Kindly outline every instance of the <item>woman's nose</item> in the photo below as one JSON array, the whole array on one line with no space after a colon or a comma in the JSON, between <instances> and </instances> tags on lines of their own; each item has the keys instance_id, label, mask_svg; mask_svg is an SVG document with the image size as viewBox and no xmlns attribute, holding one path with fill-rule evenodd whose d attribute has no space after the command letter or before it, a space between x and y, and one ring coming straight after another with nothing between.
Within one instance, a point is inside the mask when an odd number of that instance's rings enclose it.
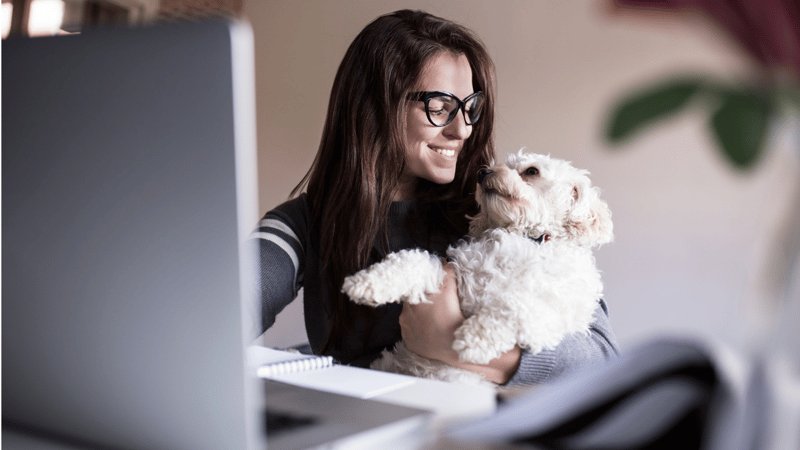
<instances>
[{"instance_id":1,"label":"woman's nose","mask_svg":"<svg viewBox=\"0 0 800 450\"><path fill-rule=\"evenodd\" d=\"M458 111L456 116L449 124L445 126L445 135L451 139L466 140L471 134L472 130L472 126L467 124L461 111Z\"/></svg>"}]
</instances>

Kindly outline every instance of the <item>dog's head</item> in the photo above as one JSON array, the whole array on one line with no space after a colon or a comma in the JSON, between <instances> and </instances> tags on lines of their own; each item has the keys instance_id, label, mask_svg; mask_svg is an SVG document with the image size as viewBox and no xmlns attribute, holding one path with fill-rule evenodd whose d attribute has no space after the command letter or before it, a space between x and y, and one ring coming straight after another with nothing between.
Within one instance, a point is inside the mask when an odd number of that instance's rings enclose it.
<instances>
[{"instance_id":1,"label":"dog's head","mask_svg":"<svg viewBox=\"0 0 800 450\"><path fill-rule=\"evenodd\" d=\"M599 198L599 189L591 186L587 171L574 168L569 162L544 155L520 152L516 154L510 154L504 164L497 164L481 170L475 197L482 211L470 222L470 235L476 236L489 229L502 228L525 234L533 238L572 239L581 245L594 246L610 242L613 238L611 214L606 203Z\"/></svg>"}]
</instances>

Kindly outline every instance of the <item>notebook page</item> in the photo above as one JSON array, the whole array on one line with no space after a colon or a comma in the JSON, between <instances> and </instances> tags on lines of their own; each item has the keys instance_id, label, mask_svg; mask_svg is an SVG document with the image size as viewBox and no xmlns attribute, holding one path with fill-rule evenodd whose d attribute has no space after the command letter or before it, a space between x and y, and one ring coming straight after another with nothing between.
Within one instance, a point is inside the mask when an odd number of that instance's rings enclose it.
<instances>
[{"instance_id":1,"label":"notebook page","mask_svg":"<svg viewBox=\"0 0 800 450\"><path fill-rule=\"evenodd\" d=\"M343 365L335 364L329 367L302 370L290 373L268 373L262 371L263 378L271 379L295 385L362 398L370 398L414 384L416 380L415 377ZM247 348L247 359L249 367L258 368L271 364L318 357L257 346L252 346Z\"/></svg>"},{"instance_id":2,"label":"notebook page","mask_svg":"<svg viewBox=\"0 0 800 450\"><path fill-rule=\"evenodd\" d=\"M361 398L370 398L411 385L416 381L414 377L342 365L334 365L323 369L273 375L267 378L291 384Z\"/></svg>"}]
</instances>

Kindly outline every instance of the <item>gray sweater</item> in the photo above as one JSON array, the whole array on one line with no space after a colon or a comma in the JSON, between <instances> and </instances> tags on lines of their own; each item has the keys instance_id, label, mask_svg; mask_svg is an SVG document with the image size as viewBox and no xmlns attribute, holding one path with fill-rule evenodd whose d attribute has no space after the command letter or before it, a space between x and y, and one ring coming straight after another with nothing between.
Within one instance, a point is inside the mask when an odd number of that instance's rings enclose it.
<instances>
[{"instance_id":1,"label":"gray sweater","mask_svg":"<svg viewBox=\"0 0 800 450\"><path fill-rule=\"evenodd\" d=\"M305 326L311 349L320 355L331 325L332 301L327 293L325 273L321 269L319 254L319 234L312 229L306 197L302 194L268 212L259 224L251 242L259 247L260 267L259 291L261 295L261 331L268 329L274 323L276 315L297 296L299 289L303 288ZM618 354L618 346L609 322L606 304L601 300L589 333L569 335L554 349L534 354L524 351L519 368L508 384L513 385L542 383L590 364L614 357ZM398 319L402 306L398 304L389 304L352 316L352 326L345 334L339 350L330 350L326 352L343 363L364 367L379 356L383 349L392 348L401 337ZM388 222L389 252L409 248L423 248L443 256L448 246L457 242L460 237L428 226L422 218L417 202L412 200L392 203ZM371 262L377 262L385 256L376 245Z\"/></svg>"}]
</instances>

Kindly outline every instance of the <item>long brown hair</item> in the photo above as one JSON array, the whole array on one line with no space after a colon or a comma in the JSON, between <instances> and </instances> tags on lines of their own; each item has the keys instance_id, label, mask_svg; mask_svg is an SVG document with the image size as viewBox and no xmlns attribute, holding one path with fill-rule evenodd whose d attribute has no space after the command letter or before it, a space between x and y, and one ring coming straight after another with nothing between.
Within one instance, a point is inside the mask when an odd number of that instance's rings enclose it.
<instances>
[{"instance_id":1,"label":"long brown hair","mask_svg":"<svg viewBox=\"0 0 800 450\"><path fill-rule=\"evenodd\" d=\"M454 182L440 186L422 179L418 184L417 196L427 207L431 221L458 234L467 234L467 215L475 213L477 208L473 196L479 168L490 163L494 156L493 128L495 93L494 66L480 40L469 29L421 11L401 10L378 18L364 28L349 47L340 65L333 85L320 147L310 170L292 192L295 197L305 186L313 226L320 236L320 254L329 283L328 292L334 301L333 326L324 349L335 348L348 325L349 302L339 290L344 278L367 265L372 247L378 239L387 240L384 227L393 195L405 166L406 113L407 95L415 88L428 61L444 51L465 55L470 63L475 91L483 91L485 98L484 111L459 155Z\"/></svg>"}]
</instances>

